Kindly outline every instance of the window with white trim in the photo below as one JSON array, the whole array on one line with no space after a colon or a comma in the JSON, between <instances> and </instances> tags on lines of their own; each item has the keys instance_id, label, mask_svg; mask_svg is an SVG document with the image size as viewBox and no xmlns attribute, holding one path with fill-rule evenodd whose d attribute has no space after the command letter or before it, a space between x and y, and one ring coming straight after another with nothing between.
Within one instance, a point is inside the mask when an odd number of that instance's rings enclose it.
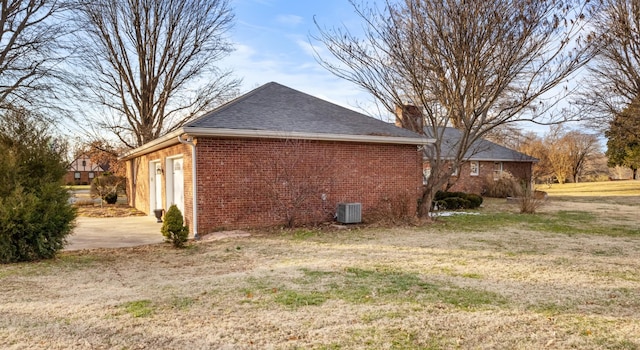
<instances>
[{"instance_id":1,"label":"window with white trim","mask_svg":"<svg viewBox=\"0 0 640 350\"><path fill-rule=\"evenodd\" d=\"M81 173L79 172L75 172L74 174L74 178L76 179L80 179L81 177Z\"/></svg>"},{"instance_id":2,"label":"window with white trim","mask_svg":"<svg viewBox=\"0 0 640 350\"><path fill-rule=\"evenodd\" d=\"M470 164L470 176L478 176L479 174L479 162L477 161L471 161Z\"/></svg>"},{"instance_id":3,"label":"window with white trim","mask_svg":"<svg viewBox=\"0 0 640 350\"><path fill-rule=\"evenodd\" d=\"M453 170L451 176L458 176L459 171L458 167L457 167L453 168Z\"/></svg>"},{"instance_id":4,"label":"window with white trim","mask_svg":"<svg viewBox=\"0 0 640 350\"><path fill-rule=\"evenodd\" d=\"M494 162L493 179L496 180L500 179L501 175L502 177L503 167L503 163L501 162Z\"/></svg>"}]
</instances>

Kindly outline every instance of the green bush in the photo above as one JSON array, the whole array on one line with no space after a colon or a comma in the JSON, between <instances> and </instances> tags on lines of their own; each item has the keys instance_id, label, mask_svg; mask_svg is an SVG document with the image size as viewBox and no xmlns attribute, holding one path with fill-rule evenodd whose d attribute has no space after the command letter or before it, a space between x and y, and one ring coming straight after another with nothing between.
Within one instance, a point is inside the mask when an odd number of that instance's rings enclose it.
<instances>
[{"instance_id":1,"label":"green bush","mask_svg":"<svg viewBox=\"0 0 640 350\"><path fill-rule=\"evenodd\" d=\"M65 147L50 136L46 124L25 111L17 110L0 115L0 263L7 263L51 258L64 247L66 238L72 231L76 214L75 208L69 203L69 194L62 184L63 177L66 172Z\"/></svg>"},{"instance_id":2,"label":"green bush","mask_svg":"<svg viewBox=\"0 0 640 350\"><path fill-rule=\"evenodd\" d=\"M451 192L439 191L435 193L433 205L435 209L436 205L439 210L445 209L447 210L468 209L476 209L482 204L483 200L481 196L474 194L469 194L462 192Z\"/></svg>"},{"instance_id":3,"label":"green bush","mask_svg":"<svg viewBox=\"0 0 640 350\"><path fill-rule=\"evenodd\" d=\"M187 240L189 231L187 226L183 226L183 218L182 214L174 203L169 209L164 216L164 221L162 226L161 231L167 242L171 242L174 246L179 248L184 246L184 244Z\"/></svg>"},{"instance_id":4,"label":"green bush","mask_svg":"<svg viewBox=\"0 0 640 350\"><path fill-rule=\"evenodd\" d=\"M478 208L482 205L483 201L483 200L482 196L476 194L470 193L468 194L466 194L466 199L471 202L471 206L470 209L473 209Z\"/></svg>"},{"instance_id":5,"label":"green bush","mask_svg":"<svg viewBox=\"0 0 640 350\"><path fill-rule=\"evenodd\" d=\"M471 203L467 200L463 198L459 197L449 197L442 200L444 204L444 209L454 210L461 209L465 209L469 207Z\"/></svg>"}]
</instances>

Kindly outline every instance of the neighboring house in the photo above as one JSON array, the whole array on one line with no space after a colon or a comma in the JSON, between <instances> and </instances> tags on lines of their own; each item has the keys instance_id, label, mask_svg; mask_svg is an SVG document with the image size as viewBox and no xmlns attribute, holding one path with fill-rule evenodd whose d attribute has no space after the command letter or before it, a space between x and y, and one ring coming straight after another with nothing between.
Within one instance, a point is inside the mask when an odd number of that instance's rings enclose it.
<instances>
[{"instance_id":1,"label":"neighboring house","mask_svg":"<svg viewBox=\"0 0 640 350\"><path fill-rule=\"evenodd\" d=\"M123 155L121 159L126 161L129 201L132 206L150 214L156 209L165 209L175 203L183 213L192 234L204 234L220 229L267 226L285 224L292 218L297 223L319 222L333 218L338 202L361 202L363 220L370 219L373 213L388 206L391 201L403 198L408 204L409 214L414 215L422 184L422 166L420 148L431 141L423 136L272 82L262 86L228 103L168 134Z\"/></svg>"},{"instance_id":2,"label":"neighboring house","mask_svg":"<svg viewBox=\"0 0 640 350\"><path fill-rule=\"evenodd\" d=\"M497 180L508 173L521 183L532 184L533 165L539 160L535 158L489 141L481 139L472 144L464 157L466 161L458 169L454 169L453 175L449 181L449 191L457 191L470 193L483 194L486 190L487 182ZM445 159L453 159L454 153L462 135L460 131L454 128L446 128L443 134L442 151ZM424 166L425 176L429 173L429 162L425 156Z\"/></svg>"},{"instance_id":3,"label":"neighboring house","mask_svg":"<svg viewBox=\"0 0 640 350\"><path fill-rule=\"evenodd\" d=\"M68 167L64 179L64 184L85 185L90 184L94 178L102 174L105 170L99 165L91 161L91 160L86 154L82 154L72 161Z\"/></svg>"},{"instance_id":4,"label":"neighboring house","mask_svg":"<svg viewBox=\"0 0 640 350\"><path fill-rule=\"evenodd\" d=\"M487 182L497 180L508 173L517 180L526 184L532 184L533 165L539 160L535 158L481 138L470 146L464 157L466 161L457 169L453 169L453 173L447 186L449 191L455 191L480 194L485 194L487 187ZM412 130L423 128L422 123L423 118L419 109L413 106L404 106L404 108L397 108L396 125ZM443 139L441 143L441 157L445 160L454 160L462 135L461 131L447 126L442 134ZM427 154L428 148L426 146L423 167L423 181L426 182L431 173L431 168ZM430 136L431 132L430 128L424 127L424 134Z\"/></svg>"}]
</instances>

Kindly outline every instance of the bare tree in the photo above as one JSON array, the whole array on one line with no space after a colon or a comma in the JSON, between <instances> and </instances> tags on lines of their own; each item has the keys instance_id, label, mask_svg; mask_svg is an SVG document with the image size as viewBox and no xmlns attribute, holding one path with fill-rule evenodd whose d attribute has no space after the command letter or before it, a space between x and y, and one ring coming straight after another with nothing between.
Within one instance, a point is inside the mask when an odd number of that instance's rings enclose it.
<instances>
[{"instance_id":1,"label":"bare tree","mask_svg":"<svg viewBox=\"0 0 640 350\"><path fill-rule=\"evenodd\" d=\"M577 105L581 107L581 113L592 121L594 126L602 130L607 129L611 120L640 96L640 3L635 0L603 0L603 8L594 17L594 28L598 31L596 37L600 46L598 54L588 67L588 73L583 81L580 97L576 99Z\"/></svg>"},{"instance_id":2,"label":"bare tree","mask_svg":"<svg viewBox=\"0 0 640 350\"><path fill-rule=\"evenodd\" d=\"M0 109L12 108L16 106L27 106L31 109L42 107L44 103L50 103L60 84L57 80L61 75L57 65L63 61L65 53L63 39L68 32L67 28L57 15L63 13L65 9L62 1L50 0L0 0Z\"/></svg>"},{"instance_id":3,"label":"bare tree","mask_svg":"<svg viewBox=\"0 0 640 350\"><path fill-rule=\"evenodd\" d=\"M593 56L592 39L585 27L593 9L587 0L547 1L513 0L479 1L439 0L406 0L398 2L386 0L384 9L371 8L351 2L363 22L363 37L352 34L348 28L324 28L318 25L319 35L315 38L324 44L332 57L319 57L319 61L332 73L354 83L373 95L392 114L397 106L414 105L423 112L422 124L427 135L437 141L425 151L431 164L431 175L424 189L419 215L427 217L434 192L447 183L452 171L464 162L473 143L498 126L519 121L550 122L541 117L557 100L545 100L551 90L561 85ZM443 134L448 125L461 129L462 135L453 155L442 155ZM401 121L408 129L420 130L411 117Z\"/></svg>"},{"instance_id":4,"label":"bare tree","mask_svg":"<svg viewBox=\"0 0 640 350\"><path fill-rule=\"evenodd\" d=\"M599 143L596 135L574 130L569 132L564 136L567 147L567 152L569 157L570 175L574 183L578 183L589 161L597 154L599 147Z\"/></svg>"},{"instance_id":5,"label":"bare tree","mask_svg":"<svg viewBox=\"0 0 640 350\"><path fill-rule=\"evenodd\" d=\"M519 151L538 159L538 162L533 165L533 171L532 176L535 182L540 183L550 183L554 174L553 168L548 153L548 147L543 138L531 132L525 135L525 139L518 148Z\"/></svg>"},{"instance_id":6,"label":"bare tree","mask_svg":"<svg viewBox=\"0 0 640 350\"><path fill-rule=\"evenodd\" d=\"M597 151L588 159L580 176L580 181L584 182L588 182L609 181L610 178L613 178L613 173L612 169L609 169L607 162L608 160L606 155L601 151Z\"/></svg>"},{"instance_id":7,"label":"bare tree","mask_svg":"<svg viewBox=\"0 0 640 350\"><path fill-rule=\"evenodd\" d=\"M77 22L80 31L79 39L84 49L78 60L84 68L83 80L90 92L88 101L105 108L99 120L101 126L111 131L128 147L137 147L179 127L216 104L223 102L236 93L239 81L232 78L230 72L219 69L215 64L233 49L225 36L234 19L228 0L79 0Z\"/></svg>"},{"instance_id":8,"label":"bare tree","mask_svg":"<svg viewBox=\"0 0 640 350\"><path fill-rule=\"evenodd\" d=\"M550 132L544 137L544 145L547 159L550 167L557 180L561 184L568 180L577 183L582 175L586 165L597 153L599 149L598 139L596 135L574 130L567 131L563 126L559 125L551 128Z\"/></svg>"},{"instance_id":9,"label":"bare tree","mask_svg":"<svg viewBox=\"0 0 640 350\"><path fill-rule=\"evenodd\" d=\"M126 151L125 149L116 147L105 140L96 140L86 144L83 144L81 149L79 151L89 157L92 162L99 165L106 171L120 177L126 177L125 162L119 161L118 156Z\"/></svg>"},{"instance_id":10,"label":"bare tree","mask_svg":"<svg viewBox=\"0 0 640 350\"><path fill-rule=\"evenodd\" d=\"M520 149L522 145L526 143L528 140L529 135L527 135L522 132L522 128L516 125L508 124L504 124L489 131L484 137L486 139L490 141L511 149Z\"/></svg>"},{"instance_id":11,"label":"bare tree","mask_svg":"<svg viewBox=\"0 0 640 350\"><path fill-rule=\"evenodd\" d=\"M571 176L571 165L572 161L569 152L570 144L565 136L566 131L562 125L556 125L551 128L544 138L544 143L546 147L546 153L551 168L556 179L560 184L564 184Z\"/></svg>"}]
</instances>

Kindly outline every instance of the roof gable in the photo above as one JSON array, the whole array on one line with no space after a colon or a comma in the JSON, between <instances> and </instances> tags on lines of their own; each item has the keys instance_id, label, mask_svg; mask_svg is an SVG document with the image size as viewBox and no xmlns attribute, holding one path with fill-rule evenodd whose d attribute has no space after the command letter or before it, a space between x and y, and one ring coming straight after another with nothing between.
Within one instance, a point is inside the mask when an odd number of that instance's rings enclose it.
<instances>
[{"instance_id":1,"label":"roof gable","mask_svg":"<svg viewBox=\"0 0 640 350\"><path fill-rule=\"evenodd\" d=\"M188 133L190 128L202 128L265 131L287 133L302 133L325 134L379 136L425 139L420 135L412 132L329 102L276 83L272 81L186 124L184 131Z\"/></svg>"},{"instance_id":2,"label":"roof gable","mask_svg":"<svg viewBox=\"0 0 640 350\"><path fill-rule=\"evenodd\" d=\"M98 164L93 162L87 154L82 154L75 159L68 165L67 171L73 171L73 172L77 171L100 172L106 171Z\"/></svg>"}]
</instances>

